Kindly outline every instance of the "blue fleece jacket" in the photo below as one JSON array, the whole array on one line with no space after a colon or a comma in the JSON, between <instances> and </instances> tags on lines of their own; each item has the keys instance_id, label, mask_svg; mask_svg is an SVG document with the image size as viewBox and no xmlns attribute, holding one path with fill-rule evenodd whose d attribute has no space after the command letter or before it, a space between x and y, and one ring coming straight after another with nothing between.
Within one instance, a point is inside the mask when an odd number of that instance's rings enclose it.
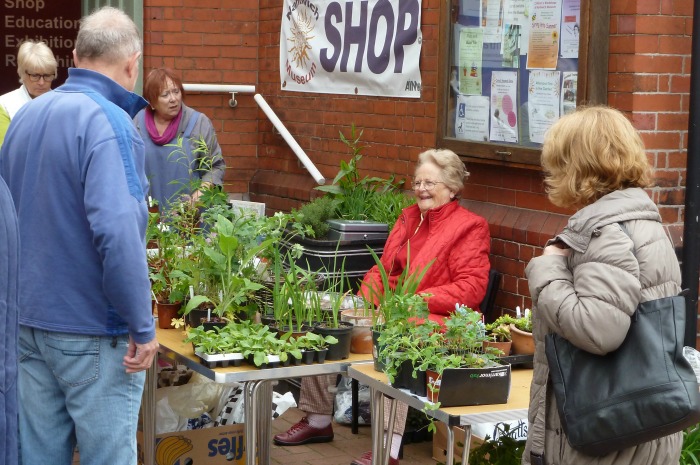
<instances>
[{"instance_id":1,"label":"blue fleece jacket","mask_svg":"<svg viewBox=\"0 0 700 465\"><path fill-rule=\"evenodd\" d=\"M17 357L18 347L18 294L17 278L19 267L18 253L19 249L18 228L15 210L9 191L4 182L0 178L0 335L0 352L4 353L3 363L0 369L0 447L0 465L13 465L18 463L18 400L17 395L18 361Z\"/></svg>"},{"instance_id":2,"label":"blue fleece jacket","mask_svg":"<svg viewBox=\"0 0 700 465\"><path fill-rule=\"evenodd\" d=\"M148 184L144 172L144 144L133 126L132 118L147 103L142 98L128 91L104 75L86 69L70 69L68 79L64 85L33 100L22 108L13 119L0 153L0 173L10 188L18 215L21 241L20 258L20 324L51 331L104 336L111 336L129 333L137 343L146 343L155 337L145 250L145 230L147 222L147 207L143 197Z\"/></svg>"}]
</instances>

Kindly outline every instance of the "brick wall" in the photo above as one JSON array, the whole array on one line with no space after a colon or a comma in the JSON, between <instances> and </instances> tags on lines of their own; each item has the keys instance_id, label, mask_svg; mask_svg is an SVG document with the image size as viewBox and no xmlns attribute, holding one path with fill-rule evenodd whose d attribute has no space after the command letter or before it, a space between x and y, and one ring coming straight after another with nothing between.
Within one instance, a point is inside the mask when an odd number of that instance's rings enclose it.
<instances>
[{"instance_id":1,"label":"brick wall","mask_svg":"<svg viewBox=\"0 0 700 465\"><path fill-rule=\"evenodd\" d=\"M165 65L178 69L186 82L220 82L238 84L254 84L322 173L332 180L342 159L349 159L349 151L338 138L339 131L348 135L352 124L363 130L364 156L359 168L366 174L410 176L418 153L436 144L437 106L438 29L440 0L423 0L422 23L423 40L421 58L422 98L410 99L281 92L279 72L279 43L282 6L281 0L145 0L145 69ZM651 189L675 245L681 245L683 215L692 15L692 0L652 0L640 1L612 0L611 5L609 72L608 76L609 104L627 113L642 135L652 162L657 169L657 187ZM523 272L529 258L540 253L544 242L561 228L570 211L558 210L547 202L538 170L470 162L471 176L463 194L463 203L488 219L491 226L493 265L506 275L495 306L509 309L532 306ZM314 183L249 95L238 96L239 106L234 110L227 107L228 95L189 95L187 102L213 118L230 169L226 174L227 191L266 202L269 211L288 210L309 199Z\"/></svg>"},{"instance_id":2,"label":"brick wall","mask_svg":"<svg viewBox=\"0 0 700 465\"><path fill-rule=\"evenodd\" d=\"M640 2L612 1L611 6L611 25L608 93L610 105L628 113L635 126L641 133L651 161L656 169L656 187L651 190L653 200L657 203L674 245L679 250L682 245L684 210L684 198L688 118L693 4L692 0L677 0L673 1L655 0Z\"/></svg>"},{"instance_id":3,"label":"brick wall","mask_svg":"<svg viewBox=\"0 0 700 465\"><path fill-rule=\"evenodd\" d=\"M259 11L257 0L144 0L144 75L156 67L168 67L174 69L185 83L204 83L256 85L258 78ZM238 106L234 109L229 107L230 94L191 93L186 96L186 104L204 113L212 120L227 163L225 181L227 190L236 193L247 193L250 180L257 169L258 137L258 108L251 95L237 95Z\"/></svg>"}]
</instances>

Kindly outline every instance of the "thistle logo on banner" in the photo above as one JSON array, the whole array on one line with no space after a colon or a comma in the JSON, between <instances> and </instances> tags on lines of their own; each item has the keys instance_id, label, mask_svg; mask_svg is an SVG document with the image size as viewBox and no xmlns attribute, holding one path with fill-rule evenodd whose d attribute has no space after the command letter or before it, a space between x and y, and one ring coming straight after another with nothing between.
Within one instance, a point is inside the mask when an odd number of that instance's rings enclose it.
<instances>
[{"instance_id":1,"label":"thistle logo on banner","mask_svg":"<svg viewBox=\"0 0 700 465\"><path fill-rule=\"evenodd\" d=\"M422 40L420 28L421 0L284 0L280 39L280 74L282 89L289 91L420 98L421 82L419 63Z\"/></svg>"}]
</instances>

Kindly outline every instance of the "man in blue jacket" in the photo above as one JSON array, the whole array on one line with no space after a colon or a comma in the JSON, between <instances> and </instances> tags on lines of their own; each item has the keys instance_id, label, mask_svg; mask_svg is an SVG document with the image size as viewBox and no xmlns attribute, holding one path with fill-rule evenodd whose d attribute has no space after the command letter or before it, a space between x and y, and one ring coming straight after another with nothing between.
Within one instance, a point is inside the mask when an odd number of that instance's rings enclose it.
<instances>
[{"instance_id":1,"label":"man in blue jacket","mask_svg":"<svg viewBox=\"0 0 700 465\"><path fill-rule=\"evenodd\" d=\"M136 428L146 369L151 365L158 348L150 302L150 291L145 250L147 207L143 197L148 185L144 173L144 145L132 123L132 118L147 102L132 92L138 76L141 41L135 23L119 9L105 7L82 19L74 53L75 68L71 68L65 85L26 104L13 119L0 153L0 172L11 191L19 221L20 236L19 317L19 373L20 439L22 460L25 465L49 464L70 465L76 443L79 448L81 462L95 465L136 464Z\"/></svg>"},{"instance_id":2,"label":"man in blue jacket","mask_svg":"<svg viewBox=\"0 0 700 465\"><path fill-rule=\"evenodd\" d=\"M17 219L9 190L0 177L0 335L0 353L4 354L3 364L0 370L0 409L4 413L0 420L0 465L13 465L18 463L17 421L18 417L17 388L18 299L17 292L18 259L19 249Z\"/></svg>"}]
</instances>

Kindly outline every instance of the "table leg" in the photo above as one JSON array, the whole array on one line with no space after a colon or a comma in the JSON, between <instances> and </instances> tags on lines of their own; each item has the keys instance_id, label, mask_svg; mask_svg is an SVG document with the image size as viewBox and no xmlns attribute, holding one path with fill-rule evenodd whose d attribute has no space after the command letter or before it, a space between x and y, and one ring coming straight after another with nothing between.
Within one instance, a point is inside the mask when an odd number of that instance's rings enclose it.
<instances>
[{"instance_id":1,"label":"table leg","mask_svg":"<svg viewBox=\"0 0 700 465\"><path fill-rule=\"evenodd\" d=\"M454 431L451 426L447 425L446 442L446 461L445 465L454 465Z\"/></svg>"},{"instance_id":2,"label":"table leg","mask_svg":"<svg viewBox=\"0 0 700 465\"><path fill-rule=\"evenodd\" d=\"M256 443L257 427L256 429L257 413L257 409L255 408L253 392L257 383L254 381L250 381L243 384L244 398L244 427L246 451L246 463L255 464L257 450Z\"/></svg>"},{"instance_id":3,"label":"table leg","mask_svg":"<svg viewBox=\"0 0 700 465\"><path fill-rule=\"evenodd\" d=\"M143 443L144 465L154 465L155 455L155 423L156 409L155 404L157 377L156 369L158 356L156 355L151 366L147 369L146 374L145 386L142 397L142 413L143 435Z\"/></svg>"},{"instance_id":4,"label":"table leg","mask_svg":"<svg viewBox=\"0 0 700 465\"><path fill-rule=\"evenodd\" d=\"M253 392L253 401L259 411L257 415L258 419L257 429L258 445L258 465L269 465L270 461L271 429L272 395L272 385L271 381L260 381L257 385Z\"/></svg>"},{"instance_id":5,"label":"table leg","mask_svg":"<svg viewBox=\"0 0 700 465\"><path fill-rule=\"evenodd\" d=\"M372 420L371 424L372 440L372 465L377 465L381 464L380 459L381 451L383 443L383 425L384 421L383 400L383 394L377 389L370 387L371 405L371 410Z\"/></svg>"},{"instance_id":6,"label":"table leg","mask_svg":"<svg viewBox=\"0 0 700 465\"><path fill-rule=\"evenodd\" d=\"M472 432L471 431L471 424L469 424L464 426L465 434L465 438L462 455L462 464L468 465L468 460L470 449Z\"/></svg>"},{"instance_id":7,"label":"table leg","mask_svg":"<svg viewBox=\"0 0 700 465\"><path fill-rule=\"evenodd\" d=\"M269 380L246 381L243 388L244 394L244 415L245 423L244 428L247 459L246 463L262 465L269 465L270 461L270 457L269 453L271 441L271 421L272 387ZM263 447L258 447L258 445L263 445Z\"/></svg>"},{"instance_id":8,"label":"table leg","mask_svg":"<svg viewBox=\"0 0 700 465\"><path fill-rule=\"evenodd\" d=\"M390 400L390 413L388 423L389 427L385 433L385 438L383 450L383 454L381 457L381 465L388 465L392 445L393 435L393 428L395 421L397 405L397 401L393 398L389 398ZM382 399L382 404L384 403Z\"/></svg>"},{"instance_id":9,"label":"table leg","mask_svg":"<svg viewBox=\"0 0 700 465\"><path fill-rule=\"evenodd\" d=\"M358 428L359 406L359 383L356 379L352 379L351 382L351 430L352 434L358 434Z\"/></svg>"}]
</instances>

